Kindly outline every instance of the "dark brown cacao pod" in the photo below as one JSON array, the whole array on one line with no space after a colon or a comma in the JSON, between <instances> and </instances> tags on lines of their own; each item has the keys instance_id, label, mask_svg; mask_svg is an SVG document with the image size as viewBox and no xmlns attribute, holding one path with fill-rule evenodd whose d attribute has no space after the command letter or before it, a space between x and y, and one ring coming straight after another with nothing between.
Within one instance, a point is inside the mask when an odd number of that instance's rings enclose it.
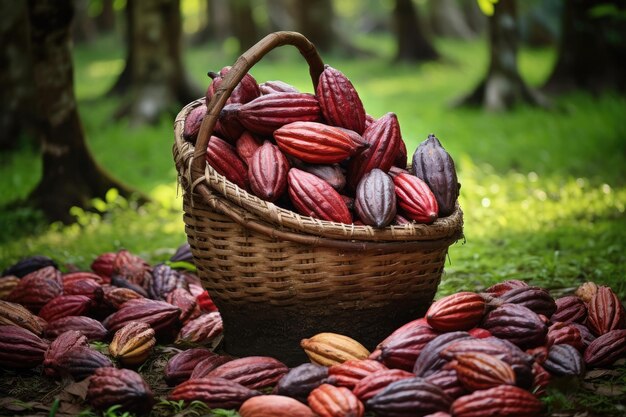
<instances>
[{"instance_id":1,"label":"dark brown cacao pod","mask_svg":"<svg viewBox=\"0 0 626 417\"><path fill-rule=\"evenodd\" d=\"M131 370L125 369L118 369L111 367L104 367L96 370L90 379L87 391L86 401L93 407L99 410L106 410L115 405L121 405L121 410L141 414L149 412L152 408L154 404L154 398L151 389L139 374Z\"/></svg>"},{"instance_id":2,"label":"dark brown cacao pod","mask_svg":"<svg viewBox=\"0 0 626 417\"><path fill-rule=\"evenodd\" d=\"M413 155L411 168L414 175L420 178L429 186L436 198L439 210L438 214L442 217L448 216L454 211L459 194L460 185L458 182L454 161L443 147L438 139L431 133L427 139L419 145Z\"/></svg>"},{"instance_id":3,"label":"dark brown cacao pod","mask_svg":"<svg viewBox=\"0 0 626 417\"><path fill-rule=\"evenodd\" d=\"M395 187L392 178L377 167L364 175L358 184L355 196L355 210L360 220L367 225L379 228L387 227L393 221L396 215L396 202Z\"/></svg>"},{"instance_id":4,"label":"dark brown cacao pod","mask_svg":"<svg viewBox=\"0 0 626 417\"><path fill-rule=\"evenodd\" d=\"M574 346L563 344L558 344L550 347L547 359L545 361L542 366L553 375L562 376L582 376L585 371L584 361L579 351Z\"/></svg>"},{"instance_id":5,"label":"dark brown cacao pod","mask_svg":"<svg viewBox=\"0 0 626 417\"><path fill-rule=\"evenodd\" d=\"M509 341L524 349L541 345L544 343L547 330L547 326L536 313L526 307L516 304L504 304L488 313L484 321L481 326L489 331L495 336Z\"/></svg>"},{"instance_id":6,"label":"dark brown cacao pod","mask_svg":"<svg viewBox=\"0 0 626 417\"><path fill-rule=\"evenodd\" d=\"M308 396L312 390L324 383L328 382L329 371L328 367L310 363L305 363L293 368L278 381L274 390L275 394L286 396L296 399L301 402L305 403Z\"/></svg>"},{"instance_id":7,"label":"dark brown cacao pod","mask_svg":"<svg viewBox=\"0 0 626 417\"><path fill-rule=\"evenodd\" d=\"M338 126L352 130L360 134L364 133L366 113L360 98L356 90L349 79L340 71L325 64L325 68L320 76L316 91L323 117L329 125Z\"/></svg>"},{"instance_id":8,"label":"dark brown cacao pod","mask_svg":"<svg viewBox=\"0 0 626 417\"><path fill-rule=\"evenodd\" d=\"M378 415L382 417L412 417L418 415L424 415L439 411L447 411L452 403L452 399L447 395L440 388L420 377L413 377L394 382L389 385L366 402L367 408L373 411Z\"/></svg>"},{"instance_id":9,"label":"dark brown cacao pod","mask_svg":"<svg viewBox=\"0 0 626 417\"><path fill-rule=\"evenodd\" d=\"M48 342L40 338L35 334L28 330L21 327L10 325L0 325L0 366L8 368L24 369L33 368L43 362L45 353L49 346Z\"/></svg>"},{"instance_id":10,"label":"dark brown cacao pod","mask_svg":"<svg viewBox=\"0 0 626 417\"><path fill-rule=\"evenodd\" d=\"M626 330L621 329L619 330L613 330L606 333L594 340L586 349L584 355L584 362L590 367L601 367L610 365L619 359L626 356Z\"/></svg>"},{"instance_id":11,"label":"dark brown cacao pod","mask_svg":"<svg viewBox=\"0 0 626 417\"><path fill-rule=\"evenodd\" d=\"M397 368L409 371L413 369L415 362L426 345L440 334L427 325L420 325L418 326L406 326L403 331L394 333L379 345L381 352L380 359L390 368Z\"/></svg>"},{"instance_id":12,"label":"dark brown cacao pod","mask_svg":"<svg viewBox=\"0 0 626 417\"><path fill-rule=\"evenodd\" d=\"M557 309L556 303L547 290L537 287L526 287L514 288L504 293L499 296L496 305L500 305L506 303L521 305L528 308L538 314L541 314L549 318Z\"/></svg>"},{"instance_id":13,"label":"dark brown cacao pod","mask_svg":"<svg viewBox=\"0 0 626 417\"><path fill-rule=\"evenodd\" d=\"M341 192L345 186L346 182L346 179L342 169L339 164L308 164L296 158L290 157L288 158L290 165L301 170L315 175L329 183L336 191Z\"/></svg>"},{"instance_id":14,"label":"dark brown cacao pod","mask_svg":"<svg viewBox=\"0 0 626 417\"><path fill-rule=\"evenodd\" d=\"M52 259L46 256L39 255L27 257L22 259L5 269L0 276L14 276L21 278L33 272L46 267L53 267L53 269L57 269L58 267L57 263Z\"/></svg>"},{"instance_id":15,"label":"dark brown cacao pod","mask_svg":"<svg viewBox=\"0 0 626 417\"><path fill-rule=\"evenodd\" d=\"M263 145L259 147L248 161L248 176L250 183L251 190L259 197L264 200L273 202L279 199L284 194L287 189L287 176L290 166L285 156L277 146L266 140Z\"/></svg>"},{"instance_id":16,"label":"dark brown cacao pod","mask_svg":"<svg viewBox=\"0 0 626 417\"><path fill-rule=\"evenodd\" d=\"M76 381L80 381L92 375L98 368L113 367L113 364L109 358L98 351L84 346L78 346L67 351L58 358L58 367L57 371L62 375L69 375Z\"/></svg>"},{"instance_id":17,"label":"dark brown cacao pod","mask_svg":"<svg viewBox=\"0 0 626 417\"><path fill-rule=\"evenodd\" d=\"M180 352L170 358L168 361L164 371L164 379L169 386L175 386L190 378L194 368L199 362L208 357L216 356L217 355L205 348L192 348Z\"/></svg>"}]
</instances>

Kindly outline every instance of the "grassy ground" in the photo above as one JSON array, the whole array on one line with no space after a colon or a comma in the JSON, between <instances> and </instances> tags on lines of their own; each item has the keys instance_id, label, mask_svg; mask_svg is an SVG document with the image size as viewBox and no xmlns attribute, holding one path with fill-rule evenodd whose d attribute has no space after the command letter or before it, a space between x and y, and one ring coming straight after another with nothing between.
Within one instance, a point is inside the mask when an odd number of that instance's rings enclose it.
<instances>
[{"instance_id":1,"label":"grassy ground","mask_svg":"<svg viewBox=\"0 0 626 417\"><path fill-rule=\"evenodd\" d=\"M445 58L440 62L421 65L391 65L390 53L377 58L350 60L324 55L325 62L349 75L358 90L368 112L376 117L390 111L397 113L409 153L431 132L437 135L456 162L462 187L460 201L464 212L465 240L452 247L438 296L461 290L479 290L502 279L519 278L550 289L556 295L569 292L587 279L612 286L624 300L626 296L626 98L609 94L593 96L580 92L554 98L552 110L521 107L507 114L489 114L477 109L452 109L448 104L476 85L483 73L488 55L483 42L461 43L445 41L437 43ZM111 193L105 201L98 201L99 214L73 210L79 222L70 226L41 224L39 214L24 209L0 208L0 270L24 256L39 254L49 255L61 263L86 268L99 253L126 248L153 263L168 258L185 239L180 197L171 152L173 133L171 116L155 127L131 128L125 123L112 123L111 116L119 102L101 97L123 66L123 51L113 38L99 40L97 45L76 47L76 88L89 145L98 161L119 179L151 196L155 202L142 208ZM0 155L0 206L27 195L41 174L36 150L22 149L14 153ZM295 50L284 48L271 53L251 71L259 81L279 79L292 83L304 91L311 91L305 64ZM216 70L235 61L233 55L210 46L190 50L186 56L189 72L204 88L206 70ZM554 51L547 50L522 50L519 63L523 75L532 85L540 85L554 64ZM625 410L612 399L604 409L594 403L604 397L579 395L575 401L556 392L549 398L553 408L562 410L573 404L578 410L590 408L617 415ZM360 39L362 46L391 52L391 39ZM621 379L621 396L625 396L623 368L616 378Z\"/></svg>"}]
</instances>

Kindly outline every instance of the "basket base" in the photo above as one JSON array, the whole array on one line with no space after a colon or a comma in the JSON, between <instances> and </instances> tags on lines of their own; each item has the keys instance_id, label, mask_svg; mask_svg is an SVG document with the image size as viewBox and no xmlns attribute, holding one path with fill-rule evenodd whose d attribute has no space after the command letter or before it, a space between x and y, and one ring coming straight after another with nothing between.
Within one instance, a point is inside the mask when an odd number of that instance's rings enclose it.
<instances>
[{"instance_id":1,"label":"basket base","mask_svg":"<svg viewBox=\"0 0 626 417\"><path fill-rule=\"evenodd\" d=\"M303 311L299 307L256 306L256 308L234 306L221 306L220 311L224 325L223 349L226 353L237 357L252 356L271 356L291 367L310 361L300 346L300 341L321 332L339 333L352 338L364 345L370 351L389 334L402 325L424 315L434 297L434 293L421 300L409 302L397 302L380 307L355 310L339 310Z\"/></svg>"}]
</instances>

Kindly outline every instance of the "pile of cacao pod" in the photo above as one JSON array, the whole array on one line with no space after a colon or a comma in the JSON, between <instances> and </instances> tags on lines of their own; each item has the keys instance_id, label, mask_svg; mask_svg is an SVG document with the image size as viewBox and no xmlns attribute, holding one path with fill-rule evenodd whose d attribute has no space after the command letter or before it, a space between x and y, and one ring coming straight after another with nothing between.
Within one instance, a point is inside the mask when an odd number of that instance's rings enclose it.
<instances>
[{"instance_id":1,"label":"pile of cacao pod","mask_svg":"<svg viewBox=\"0 0 626 417\"><path fill-rule=\"evenodd\" d=\"M209 342L222 332L220 315L194 274L162 264L153 266L125 250L96 257L89 270L61 273L55 262L43 256L28 258L5 270L0 278L0 368L33 370L48 378L88 379L87 403L98 410L120 404L124 410L147 414L156 402L152 389L136 369L148 359L155 344L172 344L180 350L167 361L162 380L171 388L166 398L173 401L201 401L211 408L237 409L242 417L262 417L272 415L335 417L363 416L365 412L381 417L412 416L534 416L542 413L541 398L552 379L581 378L587 369L610 366L626 356L626 312L613 289L588 282L581 285L574 294L554 299L547 290L516 280L503 281L479 293L463 291L435 300L425 315L395 330L370 352L356 340L335 333L319 333L300 342L310 361L290 369L275 358L264 356L236 358L212 349ZM109 345L104 354L93 346L93 340ZM190 259L187 247L173 259Z\"/></svg>"},{"instance_id":2,"label":"pile of cacao pod","mask_svg":"<svg viewBox=\"0 0 626 417\"><path fill-rule=\"evenodd\" d=\"M429 224L438 218L450 215L455 209L460 187L453 160L435 136L431 135L417 147L412 158L412 164L407 170L407 150L396 114L388 113L377 119L367 114L358 93L349 79L341 72L327 65L319 78L315 94L304 93L281 81L269 81L259 84L248 72L233 91L221 112L208 143L206 161L220 174L239 187L265 200L306 216L341 223L365 225L381 228L393 224L401 225L412 221ZM183 137L194 144L207 110L206 104L202 104L190 111L185 118ZM224 67L219 74L210 73L213 79L207 90L205 102L209 102L231 67Z\"/></svg>"}]
</instances>

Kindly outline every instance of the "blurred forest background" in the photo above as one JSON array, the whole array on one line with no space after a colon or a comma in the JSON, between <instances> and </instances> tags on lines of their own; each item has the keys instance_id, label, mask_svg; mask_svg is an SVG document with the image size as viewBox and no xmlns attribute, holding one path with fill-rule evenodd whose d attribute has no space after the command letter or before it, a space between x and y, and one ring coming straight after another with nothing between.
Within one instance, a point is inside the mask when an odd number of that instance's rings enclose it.
<instances>
[{"instance_id":1,"label":"blurred forest background","mask_svg":"<svg viewBox=\"0 0 626 417\"><path fill-rule=\"evenodd\" d=\"M0 87L0 270L27 255L42 254L77 268L85 268L99 253L126 248L155 262L168 257L185 239L180 196L171 153L174 117L184 104L203 96L210 81L206 71L219 71L270 31L299 30L315 44L325 62L345 73L352 80L369 114L378 117L390 111L397 113L409 154L431 133L435 133L455 160L459 171L466 243L453 246L441 293L486 285L504 278L522 278L563 292L590 278L613 286L623 297L626 292L626 102L625 98L626 6L622 0L597 0L384 0L0 0ZM306 64L294 49L282 48L265 57L251 72L259 82L279 79L311 92Z\"/></svg>"}]
</instances>

